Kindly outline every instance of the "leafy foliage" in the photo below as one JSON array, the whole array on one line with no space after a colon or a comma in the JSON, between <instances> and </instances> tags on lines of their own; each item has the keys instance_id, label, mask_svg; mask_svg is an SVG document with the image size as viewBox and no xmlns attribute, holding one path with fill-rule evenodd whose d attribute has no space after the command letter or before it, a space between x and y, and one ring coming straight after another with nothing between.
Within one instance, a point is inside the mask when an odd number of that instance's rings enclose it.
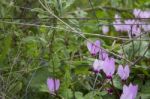
<instances>
[{"instance_id":1,"label":"leafy foliage","mask_svg":"<svg viewBox=\"0 0 150 99\"><path fill-rule=\"evenodd\" d=\"M113 26L111 25L114 21L115 14L119 14L122 16L122 20L128 18L133 18L132 10L136 8L144 10L148 10L150 5L150 0L0 0L0 64L0 86L0 99L54 99L58 98L65 99L116 99L115 94L109 94L107 89L112 87L110 83L105 84L107 80L102 81L105 74L99 74L97 80L95 82L96 76L91 69L95 57L91 56L88 51L86 45L87 40L94 41L98 39L102 42L101 46L108 51L110 56L115 57L116 61L116 69L119 64L128 64L135 65L130 67L131 70L130 77L126 82L128 85L130 81L139 85L139 92L137 98L146 99L150 98L149 91L150 93L149 80L150 76L149 65L150 54L149 45L149 32L141 37L133 39L129 38L127 33L116 32ZM46 84L47 77L54 77L60 79L61 84L56 96L50 94ZM123 83L116 74L113 78L114 87L121 95ZM110 31L106 34L103 34L102 29L102 25L108 25ZM126 40L120 39L124 36ZM93 87L94 83L95 83L95 87Z\"/></svg>"}]
</instances>

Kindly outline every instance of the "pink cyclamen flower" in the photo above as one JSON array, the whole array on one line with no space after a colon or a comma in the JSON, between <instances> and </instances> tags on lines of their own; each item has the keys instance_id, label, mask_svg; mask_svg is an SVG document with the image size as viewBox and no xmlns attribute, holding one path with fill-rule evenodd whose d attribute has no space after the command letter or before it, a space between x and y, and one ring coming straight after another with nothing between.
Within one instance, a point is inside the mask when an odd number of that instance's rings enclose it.
<instances>
[{"instance_id":1,"label":"pink cyclamen flower","mask_svg":"<svg viewBox=\"0 0 150 99\"><path fill-rule=\"evenodd\" d=\"M47 80L47 85L49 90L51 94L55 94L55 93L59 88L60 84L60 80L59 79L49 78Z\"/></svg>"},{"instance_id":2,"label":"pink cyclamen flower","mask_svg":"<svg viewBox=\"0 0 150 99\"><path fill-rule=\"evenodd\" d=\"M93 64L93 70L95 73L99 73L102 68L103 64L103 61L101 60L95 59L94 63Z\"/></svg>"},{"instance_id":3,"label":"pink cyclamen flower","mask_svg":"<svg viewBox=\"0 0 150 99\"><path fill-rule=\"evenodd\" d=\"M150 25L146 23L143 22L142 28L144 31L145 32L149 32L150 30Z\"/></svg>"},{"instance_id":4,"label":"pink cyclamen flower","mask_svg":"<svg viewBox=\"0 0 150 99\"><path fill-rule=\"evenodd\" d=\"M103 34L107 34L109 31L109 27L107 26L102 26L102 30Z\"/></svg>"},{"instance_id":5,"label":"pink cyclamen flower","mask_svg":"<svg viewBox=\"0 0 150 99\"><path fill-rule=\"evenodd\" d=\"M123 88L123 92L120 98L121 99L135 99L138 91L138 85L134 85L130 84L129 86L124 85Z\"/></svg>"},{"instance_id":6,"label":"pink cyclamen flower","mask_svg":"<svg viewBox=\"0 0 150 99\"><path fill-rule=\"evenodd\" d=\"M143 11L139 9L135 9L134 8L133 13L136 18L150 18L150 11L146 10L147 11Z\"/></svg>"},{"instance_id":7,"label":"pink cyclamen flower","mask_svg":"<svg viewBox=\"0 0 150 99\"><path fill-rule=\"evenodd\" d=\"M116 31L123 32L124 30L125 25L122 23L120 19L122 18L117 14L115 16L115 22L114 20L113 25Z\"/></svg>"},{"instance_id":8,"label":"pink cyclamen flower","mask_svg":"<svg viewBox=\"0 0 150 99\"><path fill-rule=\"evenodd\" d=\"M111 79L115 71L115 59L113 58L106 58L103 63L103 70L106 75L108 79Z\"/></svg>"},{"instance_id":9,"label":"pink cyclamen flower","mask_svg":"<svg viewBox=\"0 0 150 99\"><path fill-rule=\"evenodd\" d=\"M108 59L108 54L105 50L101 49L99 52L99 59L104 61L107 57Z\"/></svg>"},{"instance_id":10,"label":"pink cyclamen flower","mask_svg":"<svg viewBox=\"0 0 150 99\"><path fill-rule=\"evenodd\" d=\"M117 74L121 77L122 80L126 80L129 76L130 70L128 65L126 65L123 69L123 66L121 65L119 65Z\"/></svg>"},{"instance_id":11,"label":"pink cyclamen flower","mask_svg":"<svg viewBox=\"0 0 150 99\"><path fill-rule=\"evenodd\" d=\"M139 36L141 33L141 26L139 21L133 20L126 20L124 21L126 26L124 27L124 31L128 32L128 34L130 38L134 36Z\"/></svg>"},{"instance_id":12,"label":"pink cyclamen flower","mask_svg":"<svg viewBox=\"0 0 150 99\"><path fill-rule=\"evenodd\" d=\"M141 16L142 12L140 9L135 9L134 8L133 13L136 18L139 18Z\"/></svg>"},{"instance_id":13,"label":"pink cyclamen flower","mask_svg":"<svg viewBox=\"0 0 150 99\"><path fill-rule=\"evenodd\" d=\"M140 18L150 18L150 11L142 11L140 15Z\"/></svg>"},{"instance_id":14,"label":"pink cyclamen flower","mask_svg":"<svg viewBox=\"0 0 150 99\"><path fill-rule=\"evenodd\" d=\"M100 49L100 42L101 41L97 40L93 43L89 42L87 42L87 47L90 52L92 55L96 55L98 53Z\"/></svg>"}]
</instances>

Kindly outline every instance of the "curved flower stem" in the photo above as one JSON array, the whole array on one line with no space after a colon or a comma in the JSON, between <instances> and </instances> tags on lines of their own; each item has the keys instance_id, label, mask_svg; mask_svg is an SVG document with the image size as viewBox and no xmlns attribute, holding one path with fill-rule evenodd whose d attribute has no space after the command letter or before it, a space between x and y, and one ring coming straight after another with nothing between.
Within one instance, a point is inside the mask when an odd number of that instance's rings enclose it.
<instances>
[{"instance_id":1,"label":"curved flower stem","mask_svg":"<svg viewBox=\"0 0 150 99\"><path fill-rule=\"evenodd\" d=\"M96 76L93 86L93 90L95 88L96 82L98 78L98 74L96 74Z\"/></svg>"},{"instance_id":2,"label":"curved flower stem","mask_svg":"<svg viewBox=\"0 0 150 99\"><path fill-rule=\"evenodd\" d=\"M101 84L102 85L99 89L100 92L105 85L107 82L108 83L107 79L104 79ZM105 82L106 82L106 83L105 83Z\"/></svg>"},{"instance_id":3,"label":"curved flower stem","mask_svg":"<svg viewBox=\"0 0 150 99\"><path fill-rule=\"evenodd\" d=\"M116 89L115 88L112 77L111 79L112 87L116 95L116 99L119 99L120 95Z\"/></svg>"}]
</instances>

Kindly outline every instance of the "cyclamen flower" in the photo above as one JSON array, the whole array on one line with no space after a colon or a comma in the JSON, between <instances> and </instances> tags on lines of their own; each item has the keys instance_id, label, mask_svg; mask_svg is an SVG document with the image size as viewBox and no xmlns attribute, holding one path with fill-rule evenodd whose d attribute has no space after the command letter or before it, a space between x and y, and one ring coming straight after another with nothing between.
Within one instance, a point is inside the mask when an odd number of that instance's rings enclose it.
<instances>
[{"instance_id":1,"label":"cyclamen flower","mask_svg":"<svg viewBox=\"0 0 150 99\"><path fill-rule=\"evenodd\" d=\"M111 79L115 71L115 59L113 58L109 58L105 59L103 63L103 67L102 67L104 72L109 80L110 79Z\"/></svg>"},{"instance_id":2,"label":"cyclamen flower","mask_svg":"<svg viewBox=\"0 0 150 99\"><path fill-rule=\"evenodd\" d=\"M130 84L129 86L124 85L123 88L123 92L120 98L121 99L135 99L138 91L138 85L134 85Z\"/></svg>"},{"instance_id":3,"label":"cyclamen flower","mask_svg":"<svg viewBox=\"0 0 150 99\"><path fill-rule=\"evenodd\" d=\"M103 61L101 60L95 59L94 63L93 64L93 69L95 73L99 73L102 68L103 64Z\"/></svg>"},{"instance_id":4,"label":"cyclamen flower","mask_svg":"<svg viewBox=\"0 0 150 99\"><path fill-rule=\"evenodd\" d=\"M141 34L142 30L142 26L141 25L140 26L141 22L137 20L126 20L123 22L121 22L120 17L119 15L115 15L116 20L117 21L113 22L115 30L121 32L127 32L129 37L131 38L131 37L135 36L139 36ZM137 18L139 11L141 13L143 13L138 10L136 8L133 12L133 13Z\"/></svg>"},{"instance_id":5,"label":"cyclamen flower","mask_svg":"<svg viewBox=\"0 0 150 99\"><path fill-rule=\"evenodd\" d=\"M124 31L128 32L129 37L135 36L139 36L141 33L141 25L138 25L141 23L139 21L131 20L126 20L124 21L126 25L124 28Z\"/></svg>"},{"instance_id":6,"label":"cyclamen flower","mask_svg":"<svg viewBox=\"0 0 150 99\"><path fill-rule=\"evenodd\" d=\"M122 31L122 26L119 24L123 24L119 21L115 21L114 23L113 21L113 25L116 31Z\"/></svg>"},{"instance_id":7,"label":"cyclamen flower","mask_svg":"<svg viewBox=\"0 0 150 99\"><path fill-rule=\"evenodd\" d=\"M135 9L134 8L133 13L136 18L150 18L150 11L142 11L139 9Z\"/></svg>"},{"instance_id":8,"label":"cyclamen flower","mask_svg":"<svg viewBox=\"0 0 150 99\"><path fill-rule=\"evenodd\" d=\"M47 85L49 90L51 94L55 94L55 93L59 88L60 84L60 80L58 79L52 78L48 78L47 81Z\"/></svg>"},{"instance_id":9,"label":"cyclamen flower","mask_svg":"<svg viewBox=\"0 0 150 99\"><path fill-rule=\"evenodd\" d=\"M87 42L87 47L90 52L92 55L96 55L98 53L100 49L100 42L101 41L97 40L93 43L89 42Z\"/></svg>"},{"instance_id":10,"label":"cyclamen flower","mask_svg":"<svg viewBox=\"0 0 150 99\"><path fill-rule=\"evenodd\" d=\"M150 18L150 11L144 11L142 14L142 18Z\"/></svg>"},{"instance_id":11,"label":"cyclamen flower","mask_svg":"<svg viewBox=\"0 0 150 99\"><path fill-rule=\"evenodd\" d=\"M150 25L143 22L144 25L142 25L142 29L146 32L149 32L150 30Z\"/></svg>"},{"instance_id":12,"label":"cyclamen flower","mask_svg":"<svg viewBox=\"0 0 150 99\"><path fill-rule=\"evenodd\" d=\"M150 18L150 11L142 11L140 15L138 16L141 18Z\"/></svg>"},{"instance_id":13,"label":"cyclamen flower","mask_svg":"<svg viewBox=\"0 0 150 99\"><path fill-rule=\"evenodd\" d=\"M121 77L122 80L126 80L129 76L130 70L129 71L129 66L127 64L123 69L123 66L121 65L119 65L117 74Z\"/></svg>"},{"instance_id":14,"label":"cyclamen flower","mask_svg":"<svg viewBox=\"0 0 150 99\"><path fill-rule=\"evenodd\" d=\"M134 8L133 13L136 18L139 18L141 15L142 11L139 9L135 9Z\"/></svg>"},{"instance_id":15,"label":"cyclamen flower","mask_svg":"<svg viewBox=\"0 0 150 99\"><path fill-rule=\"evenodd\" d=\"M121 21L120 19L121 17L120 16L116 14L115 17L116 20L112 23L115 25L113 25L116 31L124 32L122 31L124 31L124 27L125 27Z\"/></svg>"},{"instance_id":16,"label":"cyclamen flower","mask_svg":"<svg viewBox=\"0 0 150 99\"><path fill-rule=\"evenodd\" d=\"M107 26L102 26L102 30L103 34L107 34L109 31L109 27Z\"/></svg>"},{"instance_id":17,"label":"cyclamen flower","mask_svg":"<svg viewBox=\"0 0 150 99\"><path fill-rule=\"evenodd\" d=\"M108 59L108 53L102 49L99 51L99 59L104 61L107 57Z\"/></svg>"}]
</instances>

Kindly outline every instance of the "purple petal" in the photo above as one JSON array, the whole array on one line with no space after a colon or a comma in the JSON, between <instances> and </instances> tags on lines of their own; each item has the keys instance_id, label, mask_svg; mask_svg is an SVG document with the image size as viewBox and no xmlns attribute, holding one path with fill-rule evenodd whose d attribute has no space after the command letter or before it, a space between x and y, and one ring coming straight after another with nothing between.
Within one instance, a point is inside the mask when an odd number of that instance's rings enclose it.
<instances>
[{"instance_id":1,"label":"purple petal","mask_svg":"<svg viewBox=\"0 0 150 99\"><path fill-rule=\"evenodd\" d=\"M119 65L117 74L122 78L124 75L124 70L122 65Z\"/></svg>"},{"instance_id":2,"label":"purple petal","mask_svg":"<svg viewBox=\"0 0 150 99\"><path fill-rule=\"evenodd\" d=\"M134 16L138 18L141 16L142 11L139 9L134 9L133 12Z\"/></svg>"},{"instance_id":3,"label":"purple petal","mask_svg":"<svg viewBox=\"0 0 150 99\"><path fill-rule=\"evenodd\" d=\"M122 80L126 80L129 76L130 70L129 71L129 66L127 64L123 69L123 66L121 65L119 65L117 74L119 75Z\"/></svg>"},{"instance_id":4,"label":"purple petal","mask_svg":"<svg viewBox=\"0 0 150 99\"><path fill-rule=\"evenodd\" d=\"M133 98L134 99L135 99L137 94L138 89L138 85L132 85L132 83L130 83L129 87L131 94L132 92Z\"/></svg>"},{"instance_id":5,"label":"purple petal","mask_svg":"<svg viewBox=\"0 0 150 99\"><path fill-rule=\"evenodd\" d=\"M107 34L109 31L109 27L107 26L102 26L102 30L103 34Z\"/></svg>"},{"instance_id":6,"label":"purple petal","mask_svg":"<svg viewBox=\"0 0 150 99\"><path fill-rule=\"evenodd\" d=\"M92 48L92 43L91 42L87 42L87 47L90 52L91 52Z\"/></svg>"},{"instance_id":7,"label":"purple petal","mask_svg":"<svg viewBox=\"0 0 150 99\"><path fill-rule=\"evenodd\" d=\"M137 94L138 88L138 86L136 84L135 86L133 85L132 84L131 82L129 86L124 85L123 88L123 92L120 98L121 99L127 99L128 96L128 99L135 99Z\"/></svg>"},{"instance_id":8,"label":"purple petal","mask_svg":"<svg viewBox=\"0 0 150 99\"><path fill-rule=\"evenodd\" d=\"M128 97L130 99L134 99L131 97L133 97L132 93L130 93L129 87L125 85L123 87L123 92L120 98L121 99L126 99Z\"/></svg>"},{"instance_id":9,"label":"purple petal","mask_svg":"<svg viewBox=\"0 0 150 99\"><path fill-rule=\"evenodd\" d=\"M94 49L95 53L98 53L100 49L100 41L98 40L96 40L94 44L95 50Z\"/></svg>"},{"instance_id":10,"label":"purple petal","mask_svg":"<svg viewBox=\"0 0 150 99\"><path fill-rule=\"evenodd\" d=\"M96 40L94 44L99 47L100 47L100 41L98 40Z\"/></svg>"},{"instance_id":11,"label":"purple petal","mask_svg":"<svg viewBox=\"0 0 150 99\"><path fill-rule=\"evenodd\" d=\"M104 60L107 58L108 58L108 53L102 49L101 49L99 53L99 59Z\"/></svg>"},{"instance_id":12,"label":"purple petal","mask_svg":"<svg viewBox=\"0 0 150 99\"><path fill-rule=\"evenodd\" d=\"M114 58L109 58L111 59L108 58L106 59L105 60L103 64L103 70L107 77L112 77L113 73L114 75L115 69L115 62Z\"/></svg>"},{"instance_id":13,"label":"purple petal","mask_svg":"<svg viewBox=\"0 0 150 99\"><path fill-rule=\"evenodd\" d=\"M120 98L121 99L135 99L131 97L133 97L132 94L127 93L123 93Z\"/></svg>"},{"instance_id":14,"label":"purple petal","mask_svg":"<svg viewBox=\"0 0 150 99\"><path fill-rule=\"evenodd\" d=\"M91 54L94 55L95 55L99 52L100 48L100 41L98 39L97 41L93 42L95 43L87 42L87 47Z\"/></svg>"},{"instance_id":15,"label":"purple petal","mask_svg":"<svg viewBox=\"0 0 150 99\"><path fill-rule=\"evenodd\" d=\"M60 85L60 80L56 79L55 81L56 85L56 90L58 90Z\"/></svg>"},{"instance_id":16,"label":"purple petal","mask_svg":"<svg viewBox=\"0 0 150 99\"><path fill-rule=\"evenodd\" d=\"M125 74L126 76L126 80L129 76L130 72L129 66L127 64L124 69Z\"/></svg>"},{"instance_id":17,"label":"purple petal","mask_svg":"<svg viewBox=\"0 0 150 99\"><path fill-rule=\"evenodd\" d=\"M103 64L103 61L96 59L95 60L93 64L93 69L95 72L99 72L102 68Z\"/></svg>"},{"instance_id":18,"label":"purple petal","mask_svg":"<svg viewBox=\"0 0 150 99\"><path fill-rule=\"evenodd\" d=\"M58 79L48 78L47 81L47 85L49 90L51 94L52 94L56 93L54 92L58 90L60 85L60 81Z\"/></svg>"}]
</instances>

